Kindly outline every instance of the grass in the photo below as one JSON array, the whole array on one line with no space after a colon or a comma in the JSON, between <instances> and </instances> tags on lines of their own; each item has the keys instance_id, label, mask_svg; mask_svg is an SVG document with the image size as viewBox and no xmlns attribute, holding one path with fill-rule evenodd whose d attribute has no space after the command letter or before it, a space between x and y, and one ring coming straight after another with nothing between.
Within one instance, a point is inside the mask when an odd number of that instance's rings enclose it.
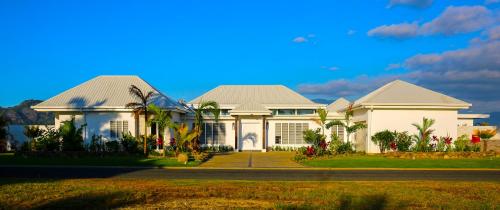
<instances>
[{"instance_id":1,"label":"grass","mask_svg":"<svg viewBox=\"0 0 500 210\"><path fill-rule=\"evenodd\" d=\"M362 155L364 156L340 156L327 159L321 159L305 160L302 164L306 166L315 167L342 168L485 168L500 169L500 158L467 159L415 159L417 160L405 159L390 158L379 156Z\"/></svg>"},{"instance_id":2,"label":"grass","mask_svg":"<svg viewBox=\"0 0 500 210\"><path fill-rule=\"evenodd\" d=\"M190 209L192 208L231 209L381 209L500 209L500 182L445 182L441 181L365 182L276 182L262 181L170 180L98 179L49 180L0 179L0 209L88 209L127 208L135 209L156 208Z\"/></svg>"},{"instance_id":3,"label":"grass","mask_svg":"<svg viewBox=\"0 0 500 210\"><path fill-rule=\"evenodd\" d=\"M143 166L166 167L175 167L196 166L200 164L200 161L191 161L186 165L180 163L174 158L164 158L160 157L154 158L147 158L139 156L118 156L96 157L81 157L77 158L65 157L28 157L16 156L12 153L0 153L0 165L61 165L84 166Z\"/></svg>"}]
</instances>

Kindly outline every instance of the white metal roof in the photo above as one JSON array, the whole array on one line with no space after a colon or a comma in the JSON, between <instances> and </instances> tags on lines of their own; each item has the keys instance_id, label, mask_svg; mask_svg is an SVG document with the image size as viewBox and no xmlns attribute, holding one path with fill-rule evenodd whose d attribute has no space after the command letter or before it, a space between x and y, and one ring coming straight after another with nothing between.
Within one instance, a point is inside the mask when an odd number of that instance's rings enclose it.
<instances>
[{"instance_id":1,"label":"white metal roof","mask_svg":"<svg viewBox=\"0 0 500 210\"><path fill-rule=\"evenodd\" d=\"M343 109L344 109L350 105L350 101L346 100L345 98L341 97L336 100L329 105L327 106L327 110L337 112Z\"/></svg>"},{"instance_id":2,"label":"white metal roof","mask_svg":"<svg viewBox=\"0 0 500 210\"><path fill-rule=\"evenodd\" d=\"M254 109L256 104L268 109L275 107L290 107L317 108L321 105L315 103L292 90L282 85L221 85L194 99L189 102L191 104L197 104L201 101L216 101L221 107L232 106L235 108L244 105L241 109L245 108Z\"/></svg>"},{"instance_id":3,"label":"white metal roof","mask_svg":"<svg viewBox=\"0 0 500 210\"><path fill-rule=\"evenodd\" d=\"M429 106L444 107L467 108L472 105L463 101L437 92L400 80L396 80L389 83L359 99L354 102L354 107L370 105L383 106Z\"/></svg>"},{"instance_id":4,"label":"white metal roof","mask_svg":"<svg viewBox=\"0 0 500 210\"><path fill-rule=\"evenodd\" d=\"M130 102L134 102L138 100L129 94L129 86L134 85L141 89L145 93L151 91L156 94L152 100L154 104L163 108L185 110L184 107L174 100L171 99L156 89L138 76L98 76L79 85L63 92L32 107L37 110L50 109L87 109L110 108L125 108L125 105Z\"/></svg>"}]
</instances>

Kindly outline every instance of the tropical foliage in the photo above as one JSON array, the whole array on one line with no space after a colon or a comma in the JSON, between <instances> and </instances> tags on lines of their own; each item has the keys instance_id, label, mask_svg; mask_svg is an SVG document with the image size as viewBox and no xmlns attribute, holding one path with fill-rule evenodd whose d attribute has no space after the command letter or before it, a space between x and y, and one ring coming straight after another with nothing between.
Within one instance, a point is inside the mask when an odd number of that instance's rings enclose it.
<instances>
[{"instance_id":1,"label":"tropical foliage","mask_svg":"<svg viewBox=\"0 0 500 210\"><path fill-rule=\"evenodd\" d=\"M319 124L320 124L322 131L323 136L325 132L325 127L327 119L328 113L329 113L328 110L320 108L321 109L317 109L316 111L318 115L319 119L317 122Z\"/></svg>"},{"instance_id":2,"label":"tropical foliage","mask_svg":"<svg viewBox=\"0 0 500 210\"><path fill-rule=\"evenodd\" d=\"M188 152L193 149L191 144L194 139L199 135L199 131L195 129L189 131L189 127L184 123L179 123L181 124L174 124L173 128L175 132L176 148L177 152Z\"/></svg>"},{"instance_id":3,"label":"tropical foliage","mask_svg":"<svg viewBox=\"0 0 500 210\"><path fill-rule=\"evenodd\" d=\"M351 134L356 132L361 129L366 128L366 124L362 123L351 123L351 119L354 115L353 106L351 103L347 108L345 112L345 114L344 121L339 120L335 120L331 121L326 124L326 128L328 129L335 125L339 125L344 127L347 134L346 142L350 142L350 138Z\"/></svg>"},{"instance_id":4,"label":"tropical foliage","mask_svg":"<svg viewBox=\"0 0 500 210\"><path fill-rule=\"evenodd\" d=\"M59 133L61 137L62 143L62 150L65 151L82 151L84 150L83 139L82 132L83 134L83 128L87 125L83 125L79 128L77 128L75 124L74 119L70 119L72 120L62 122L62 123L59 129Z\"/></svg>"},{"instance_id":5,"label":"tropical foliage","mask_svg":"<svg viewBox=\"0 0 500 210\"><path fill-rule=\"evenodd\" d=\"M212 115L215 121L217 122L219 118L220 112L219 104L217 102L213 101L200 101L197 107L194 108L194 132L196 133L196 137L192 140L192 147L195 151L199 151L200 149L200 144L199 140L200 136L203 132L203 125L206 113Z\"/></svg>"},{"instance_id":6,"label":"tropical foliage","mask_svg":"<svg viewBox=\"0 0 500 210\"><path fill-rule=\"evenodd\" d=\"M150 91L146 92L141 90L141 89L134 85L129 86L129 94L134 97L136 101L126 104L127 109L128 108L132 108L137 118L142 114L144 114L145 118L145 122L148 122L148 108L153 98L156 94L154 92ZM147 146L147 126L148 125L144 124L143 148L144 154L145 155L149 154L148 153Z\"/></svg>"},{"instance_id":7,"label":"tropical foliage","mask_svg":"<svg viewBox=\"0 0 500 210\"><path fill-rule=\"evenodd\" d=\"M374 134L371 139L374 143L378 145L381 153L384 153L386 149L387 150L391 149L391 144L395 143L395 138L394 133L388 130L383 130L385 131L381 131Z\"/></svg>"},{"instance_id":8,"label":"tropical foliage","mask_svg":"<svg viewBox=\"0 0 500 210\"><path fill-rule=\"evenodd\" d=\"M27 142L27 144L31 151L32 150L36 150L36 138L41 136L43 134L43 130L37 126L31 126L27 125L25 126L24 127L24 134L28 139L29 137L29 142Z\"/></svg>"},{"instance_id":9,"label":"tropical foliage","mask_svg":"<svg viewBox=\"0 0 500 210\"><path fill-rule=\"evenodd\" d=\"M416 148L414 148L418 151L429 151L429 147L431 136L435 129L431 129L432 125L436 122L434 121L436 120L427 118L423 117L422 124L413 123L412 125L417 128L418 132L418 134L414 136L414 137L416 141Z\"/></svg>"},{"instance_id":10,"label":"tropical foliage","mask_svg":"<svg viewBox=\"0 0 500 210\"><path fill-rule=\"evenodd\" d=\"M7 138L8 134L7 129L8 122L6 118L5 118L3 114L1 114L0 117L0 152L2 152L6 151L7 147Z\"/></svg>"}]
</instances>

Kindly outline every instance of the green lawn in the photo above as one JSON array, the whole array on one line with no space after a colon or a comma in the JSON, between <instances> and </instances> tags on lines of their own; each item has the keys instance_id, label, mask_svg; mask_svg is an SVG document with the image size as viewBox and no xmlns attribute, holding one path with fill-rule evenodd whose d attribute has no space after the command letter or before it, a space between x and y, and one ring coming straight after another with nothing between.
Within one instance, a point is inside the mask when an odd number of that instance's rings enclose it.
<instances>
[{"instance_id":1,"label":"green lawn","mask_svg":"<svg viewBox=\"0 0 500 210\"><path fill-rule=\"evenodd\" d=\"M0 165L65 165L88 166L144 166L167 167L181 167L186 166L190 167L199 165L202 162L198 161L191 161L186 165L180 163L174 158L164 158L160 157L150 158L146 158L138 156L124 156L102 157L86 157L74 158L64 157L44 158L26 157L16 156L11 153L0 153Z\"/></svg>"},{"instance_id":2,"label":"green lawn","mask_svg":"<svg viewBox=\"0 0 500 210\"><path fill-rule=\"evenodd\" d=\"M306 166L315 167L342 168L487 168L500 169L500 158L469 159L418 159L414 160L408 159L404 159L388 158L380 156L367 156L355 156L335 157L328 159L306 160L302 164Z\"/></svg>"},{"instance_id":3,"label":"green lawn","mask_svg":"<svg viewBox=\"0 0 500 210\"><path fill-rule=\"evenodd\" d=\"M119 208L142 209L296 209L496 209L500 208L500 182L403 181L399 182L387 181L370 182L362 181L356 182L294 181L227 181L205 180L161 180L139 179L77 179L65 180L11 179L1 178L0 183L0 209L112 209Z\"/></svg>"}]
</instances>

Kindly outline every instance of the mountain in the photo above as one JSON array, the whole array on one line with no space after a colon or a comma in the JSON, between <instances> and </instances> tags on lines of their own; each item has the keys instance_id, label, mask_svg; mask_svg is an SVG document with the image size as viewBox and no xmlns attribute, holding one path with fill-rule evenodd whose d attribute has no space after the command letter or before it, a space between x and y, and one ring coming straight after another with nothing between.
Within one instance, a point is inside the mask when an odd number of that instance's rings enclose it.
<instances>
[{"instance_id":1,"label":"mountain","mask_svg":"<svg viewBox=\"0 0 500 210\"><path fill-rule=\"evenodd\" d=\"M326 104L326 105L330 104L335 100L325 99L312 99L310 100L316 103L322 104Z\"/></svg>"},{"instance_id":2,"label":"mountain","mask_svg":"<svg viewBox=\"0 0 500 210\"><path fill-rule=\"evenodd\" d=\"M28 125L33 124L54 124L54 114L45 112L37 112L30 107L43 101L39 100L25 100L18 105L11 107L5 107L7 108L0 107L0 114L5 115L10 124Z\"/></svg>"}]
</instances>

